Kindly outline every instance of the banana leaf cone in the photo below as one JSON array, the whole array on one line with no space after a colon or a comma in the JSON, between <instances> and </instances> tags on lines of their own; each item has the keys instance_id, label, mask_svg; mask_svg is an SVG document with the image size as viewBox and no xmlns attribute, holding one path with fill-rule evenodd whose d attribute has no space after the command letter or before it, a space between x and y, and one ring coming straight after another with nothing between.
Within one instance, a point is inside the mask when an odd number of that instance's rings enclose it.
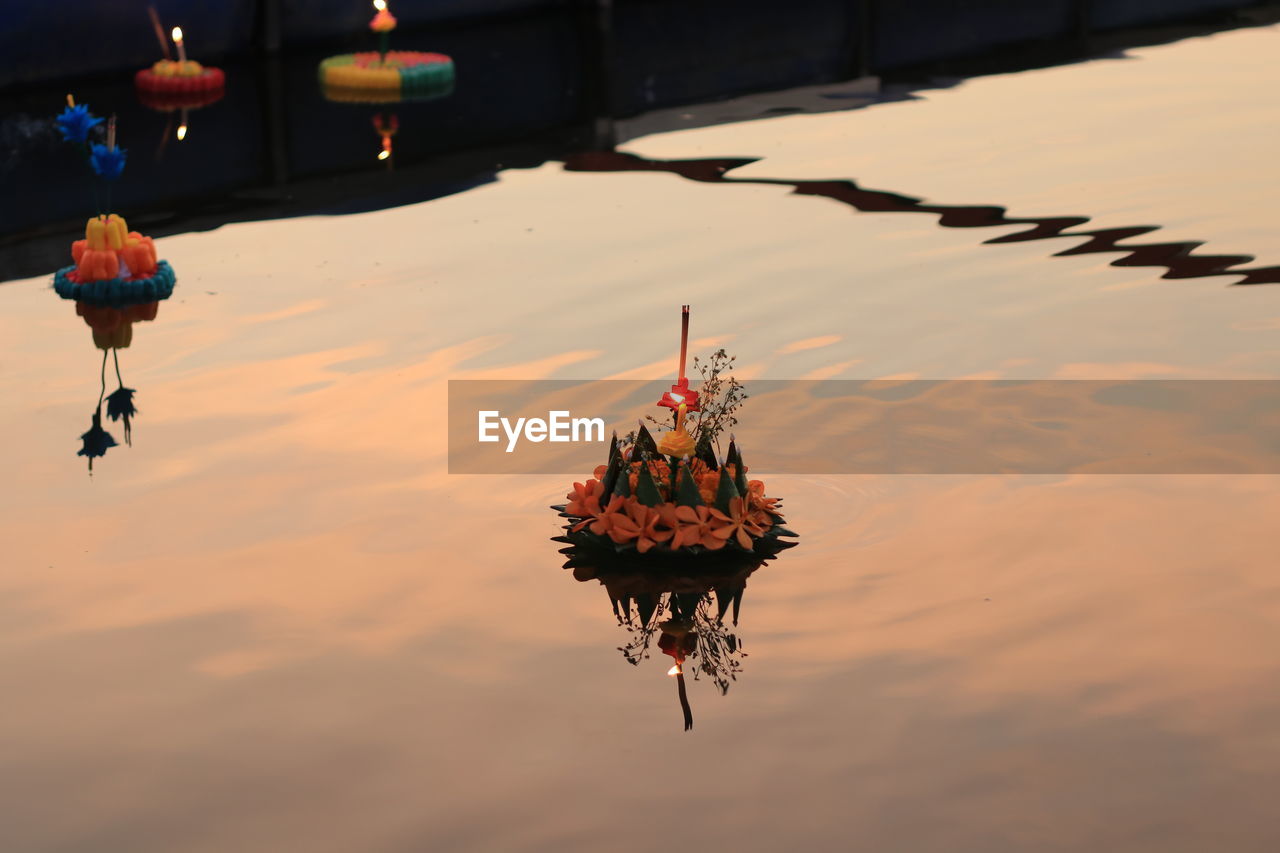
<instances>
[{"instance_id":1,"label":"banana leaf cone","mask_svg":"<svg viewBox=\"0 0 1280 853\"><path fill-rule=\"evenodd\" d=\"M687 463L681 463L679 470L679 479L676 505L696 508L706 506L698 489L691 471Z\"/></svg>"},{"instance_id":2,"label":"banana leaf cone","mask_svg":"<svg viewBox=\"0 0 1280 853\"><path fill-rule=\"evenodd\" d=\"M725 468L720 472L719 483L714 506L721 512L726 514L730 513L730 502L735 498L743 496L745 489L740 493L732 478L727 475L729 462L726 460Z\"/></svg>"},{"instance_id":3,"label":"banana leaf cone","mask_svg":"<svg viewBox=\"0 0 1280 853\"><path fill-rule=\"evenodd\" d=\"M641 422L637 431L635 443L633 451L633 459L639 459L646 455L650 458L660 458L660 454L655 440L643 422ZM634 455L638 453L642 455L639 457Z\"/></svg>"},{"instance_id":4,"label":"banana leaf cone","mask_svg":"<svg viewBox=\"0 0 1280 853\"><path fill-rule=\"evenodd\" d=\"M606 472L601 482L600 494L603 496L608 496L612 495L615 485L624 466L624 462L620 453L611 455L609 460ZM607 502L606 498L602 498L602 501Z\"/></svg>"},{"instance_id":5,"label":"banana leaf cone","mask_svg":"<svg viewBox=\"0 0 1280 853\"><path fill-rule=\"evenodd\" d=\"M650 471L649 465L645 464L640 466L637 476L636 498L643 506L654 507L660 505L663 501L662 495Z\"/></svg>"},{"instance_id":6,"label":"banana leaf cone","mask_svg":"<svg viewBox=\"0 0 1280 853\"><path fill-rule=\"evenodd\" d=\"M740 454L736 444L736 439L731 436L727 451L725 457L724 462L725 466L738 464L740 461Z\"/></svg>"},{"instance_id":7,"label":"banana leaf cone","mask_svg":"<svg viewBox=\"0 0 1280 853\"><path fill-rule=\"evenodd\" d=\"M738 449L734 472L734 484L740 495L745 496L748 492L748 481L746 475L746 467L740 449Z\"/></svg>"},{"instance_id":8,"label":"banana leaf cone","mask_svg":"<svg viewBox=\"0 0 1280 853\"><path fill-rule=\"evenodd\" d=\"M631 496L630 479L626 471L620 468L613 485L612 491L608 494L612 497L619 497L626 498Z\"/></svg>"},{"instance_id":9,"label":"banana leaf cone","mask_svg":"<svg viewBox=\"0 0 1280 853\"><path fill-rule=\"evenodd\" d=\"M709 470L718 470L718 462L711 441L706 438L702 438L698 443L695 449L695 458L700 460L706 465Z\"/></svg>"}]
</instances>

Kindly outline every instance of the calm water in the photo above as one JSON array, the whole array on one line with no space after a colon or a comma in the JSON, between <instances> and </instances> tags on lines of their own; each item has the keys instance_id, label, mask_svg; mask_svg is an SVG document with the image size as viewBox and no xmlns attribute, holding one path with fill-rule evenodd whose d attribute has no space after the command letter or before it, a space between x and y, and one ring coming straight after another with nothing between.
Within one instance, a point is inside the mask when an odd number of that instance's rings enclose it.
<instances>
[{"instance_id":1,"label":"calm water","mask_svg":"<svg viewBox=\"0 0 1280 853\"><path fill-rule=\"evenodd\" d=\"M695 352L726 346L752 377L1274 378L1280 375L1280 289L1207 273L1280 266L1280 216L1275 199L1279 29L1237 31L1065 67L984 78L860 110L783 117L633 138L614 153L502 173L497 182L426 203L363 214L242 224L161 240L180 287L119 354L123 383L138 390L134 437L88 467L75 453L99 397L101 356L84 321L39 278L0 286L4 565L0 570L0 848L17 851L727 849L1261 851L1277 848L1273 793L1280 779L1279 477L770 477L803 544L749 577L737 631L747 655L727 696L705 680L688 685L697 725L686 734L662 654L630 667L606 591L561 569L553 514L567 477L447 476L444 405L448 378L664 377L671 369L675 305L693 303ZM649 162L751 160L737 169ZM989 242L1039 227L1041 239Z\"/></svg>"}]
</instances>

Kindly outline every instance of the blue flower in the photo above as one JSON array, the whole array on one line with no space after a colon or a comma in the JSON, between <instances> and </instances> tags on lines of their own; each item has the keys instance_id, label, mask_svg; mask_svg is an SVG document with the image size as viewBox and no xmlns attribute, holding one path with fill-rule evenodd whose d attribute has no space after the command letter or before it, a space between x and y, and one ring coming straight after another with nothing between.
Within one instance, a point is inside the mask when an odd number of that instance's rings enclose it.
<instances>
[{"instance_id":1,"label":"blue flower","mask_svg":"<svg viewBox=\"0 0 1280 853\"><path fill-rule=\"evenodd\" d=\"M109 149L104 144L93 144L90 162L95 173L108 180L118 178L124 169L127 151L121 148Z\"/></svg>"},{"instance_id":2,"label":"blue flower","mask_svg":"<svg viewBox=\"0 0 1280 853\"><path fill-rule=\"evenodd\" d=\"M54 118L66 142L81 143L86 142L90 129L104 120L93 116L85 105L67 106L62 113Z\"/></svg>"}]
</instances>

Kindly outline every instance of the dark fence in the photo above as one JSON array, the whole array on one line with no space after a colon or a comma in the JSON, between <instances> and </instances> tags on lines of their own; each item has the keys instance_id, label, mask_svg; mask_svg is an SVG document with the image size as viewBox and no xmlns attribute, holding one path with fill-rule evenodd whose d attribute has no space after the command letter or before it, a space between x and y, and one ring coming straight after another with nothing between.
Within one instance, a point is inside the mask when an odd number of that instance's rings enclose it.
<instances>
[{"instance_id":1,"label":"dark fence","mask_svg":"<svg viewBox=\"0 0 1280 853\"><path fill-rule=\"evenodd\" d=\"M646 69L659 78L664 70L691 71L678 65L731 65L741 87L757 86L761 79L800 78L825 64L863 71L883 70L970 54L997 46L1112 28L1153 24L1258 5L1258 0L864 0L548 0L393 0L391 5L404 30L468 20L484 20L555 9L602 10L614 19L620 55L628 68ZM40 2L7 1L0 5L0 87L143 67L158 58L158 47L146 14L147 0L60 0ZM252 52L270 52L308 43L369 41L366 26L373 10L365 0L154 0L166 27L183 26L192 57L214 59ZM720 82L712 79L703 87L710 91Z\"/></svg>"},{"instance_id":2,"label":"dark fence","mask_svg":"<svg viewBox=\"0 0 1280 853\"><path fill-rule=\"evenodd\" d=\"M132 87L133 64L71 80L23 84L0 94L0 281L39 274L63 261L67 241L94 207L83 161L59 140L52 119L69 91L101 115L118 115L122 145L130 150L127 177L114 187L113 207L156 236L241 220L383 207L425 200L491 179L499 170L611 147L624 119L657 110L806 85L832 83L946 59L949 74L964 75L966 61L1003 70L1115 49L1280 16L1280 2L1171 29L1120 28L1104 36L1089 28L1187 14L1238 3L1227 0L1095 0L1086 7L1077 0L789 0L616 0L414 27L406 23L393 34L399 46L450 53L458 70L455 90L439 100L382 107L326 101L316 80L316 64L327 54L374 45L363 24L370 8L343 0L290 0L276 7L282 28L318 39L274 53L220 59L228 75L224 98L184 114L146 106ZM23 7L0 5L0 40L14 47L0 62L9 63L36 44L69 43L95 35L106 52L60 48L72 67L156 53L146 13L92 25L91 10L126 5L117 0L59 0ZM181 6L191 54L203 59L204 15L212 38L229 50L259 34L264 0L209 0ZM373 117L394 112L398 119L393 173L380 167ZM11 24L53 26L52 8L67 30L19 37ZM290 21L305 9L313 16L328 8L334 17L305 31ZM391 0L402 22L430 4ZM343 44L322 41L321 28L344 29L357 28ZM494 11L516 11L526 0L493 0ZM894 87L875 94L869 98L901 97L910 87ZM180 143L174 132L183 119L190 127ZM173 8L160 8L168 23L180 20ZM1013 45L1007 69L999 48ZM462 6L432 5L432 15ZM487 5L467 0L468 10Z\"/></svg>"}]
</instances>

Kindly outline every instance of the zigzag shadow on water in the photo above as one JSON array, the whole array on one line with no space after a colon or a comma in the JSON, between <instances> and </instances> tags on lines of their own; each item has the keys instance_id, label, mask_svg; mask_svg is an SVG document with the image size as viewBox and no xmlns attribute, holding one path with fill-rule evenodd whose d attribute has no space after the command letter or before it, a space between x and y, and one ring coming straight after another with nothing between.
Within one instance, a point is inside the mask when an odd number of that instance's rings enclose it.
<instances>
[{"instance_id":1,"label":"zigzag shadow on water","mask_svg":"<svg viewBox=\"0 0 1280 853\"><path fill-rule=\"evenodd\" d=\"M798 543L774 539L768 544L761 542L754 553L723 552L655 557L570 544L559 551L566 556L565 568L580 582L599 581L606 589L614 617L630 638L618 649L628 663L637 666L650 659L654 647L674 661L666 675L674 677L686 732L694 726L685 674L695 681L710 680L724 696L742 671L743 644L736 630L748 578L782 551ZM552 541L570 542L566 537L557 536Z\"/></svg>"},{"instance_id":2,"label":"zigzag shadow on water","mask_svg":"<svg viewBox=\"0 0 1280 853\"><path fill-rule=\"evenodd\" d=\"M1197 255L1194 251L1205 244L1195 241L1156 242L1125 244L1135 238L1158 231L1160 226L1147 225L1089 230L1074 230L1091 221L1088 216L1010 217L1004 207L981 205L937 205L896 193L864 189L852 180L791 181L780 179L730 177L728 173L760 158L716 158L666 161L652 160L621 152L606 150L578 153L565 159L565 170L601 172L644 171L668 172L698 182L789 186L794 194L822 196L846 204L860 212L891 213L918 213L936 216L938 225L950 228L980 228L1015 225L1031 226L1026 230L989 239L984 244L1012 243L1063 238L1084 240L1077 245L1052 254L1058 256L1119 253L1121 257L1110 260L1110 266L1164 268L1163 279L1183 279L1216 276L1241 276L1233 285L1280 284L1280 266L1240 268L1256 258L1249 255Z\"/></svg>"},{"instance_id":3,"label":"zigzag shadow on water","mask_svg":"<svg viewBox=\"0 0 1280 853\"><path fill-rule=\"evenodd\" d=\"M87 458L89 472L92 476L94 459L105 456L107 451L119 444L103 423L103 408L105 403L107 420L121 425L125 444L131 447L133 420L138 413L134 401L136 389L125 386L122 376L119 351L131 347L134 322L154 322L158 311L158 301L119 307L100 306L77 300L75 306L76 312L91 329L94 346L103 352L99 368L100 390L95 409L92 414L90 429L81 436L82 447L76 454ZM113 367L118 388L107 395L107 379L108 359Z\"/></svg>"}]
</instances>

